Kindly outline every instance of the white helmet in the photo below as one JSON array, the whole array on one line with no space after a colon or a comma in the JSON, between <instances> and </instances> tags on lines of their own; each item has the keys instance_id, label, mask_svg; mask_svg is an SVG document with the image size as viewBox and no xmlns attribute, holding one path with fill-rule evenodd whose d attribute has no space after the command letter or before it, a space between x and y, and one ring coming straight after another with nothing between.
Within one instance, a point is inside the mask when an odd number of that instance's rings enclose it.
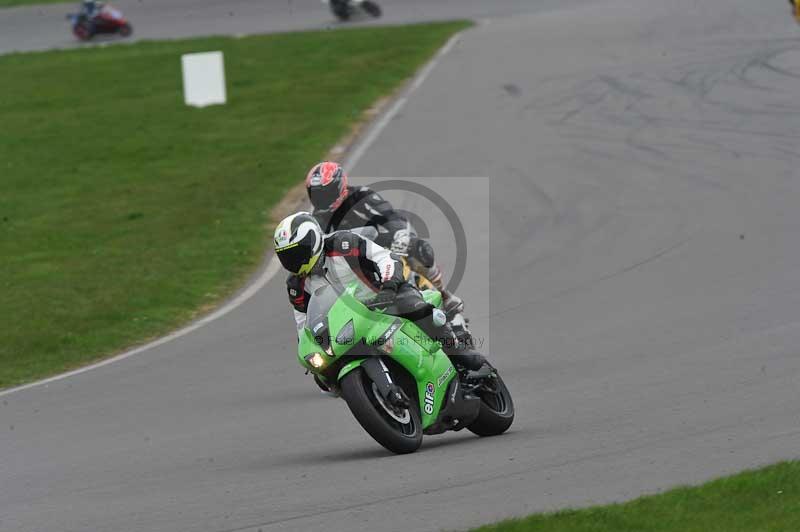
<instances>
[{"instance_id":1,"label":"white helmet","mask_svg":"<svg viewBox=\"0 0 800 532\"><path fill-rule=\"evenodd\" d=\"M298 212L283 219L278 225L274 234L274 242L276 255L285 269L300 276L305 276L309 274L316 264L323 251L323 233L316 219L307 212Z\"/></svg>"}]
</instances>

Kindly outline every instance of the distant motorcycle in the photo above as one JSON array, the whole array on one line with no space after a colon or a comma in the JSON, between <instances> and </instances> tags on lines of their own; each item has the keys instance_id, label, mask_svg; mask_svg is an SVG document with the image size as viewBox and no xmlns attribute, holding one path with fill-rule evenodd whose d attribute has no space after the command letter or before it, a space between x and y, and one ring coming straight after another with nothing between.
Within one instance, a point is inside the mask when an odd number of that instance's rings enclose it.
<instances>
[{"instance_id":1,"label":"distant motorcycle","mask_svg":"<svg viewBox=\"0 0 800 532\"><path fill-rule=\"evenodd\" d=\"M382 11L381 7L375 2L371 0L323 0L323 3L328 4L333 14L341 21L348 21L355 13L364 12L375 18L381 17Z\"/></svg>"},{"instance_id":2,"label":"distant motorcycle","mask_svg":"<svg viewBox=\"0 0 800 532\"><path fill-rule=\"evenodd\" d=\"M67 19L71 21L73 35L80 40L85 41L91 40L96 34L112 34L117 33L123 37L127 37L132 34L133 28L121 11L105 4L95 16L89 17L84 13L68 14Z\"/></svg>"}]
</instances>

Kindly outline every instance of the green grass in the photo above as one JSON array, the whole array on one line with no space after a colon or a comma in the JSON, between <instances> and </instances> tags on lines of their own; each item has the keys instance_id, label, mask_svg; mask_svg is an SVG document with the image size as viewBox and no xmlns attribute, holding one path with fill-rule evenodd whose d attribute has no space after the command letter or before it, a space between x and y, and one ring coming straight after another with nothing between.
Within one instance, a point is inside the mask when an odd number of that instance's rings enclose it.
<instances>
[{"instance_id":1,"label":"green grass","mask_svg":"<svg viewBox=\"0 0 800 532\"><path fill-rule=\"evenodd\" d=\"M714 481L698 487L682 487L659 495L644 497L627 503L547 514L536 515L520 520L513 520L477 529L473 532L717 532L800 532L800 461L782 463L759 470L746 472Z\"/></svg>"},{"instance_id":2,"label":"green grass","mask_svg":"<svg viewBox=\"0 0 800 532\"><path fill-rule=\"evenodd\" d=\"M256 269L266 248L270 209L377 99L399 86L454 33L468 24L459 22L387 28L358 29L251 37L240 39L216 38L0 56L0 315L0 388L79 366L166 332L191 318L198 310L220 301ZM225 53L229 104L202 109L186 108L182 101L180 65L181 53L221 49Z\"/></svg>"},{"instance_id":3,"label":"green grass","mask_svg":"<svg viewBox=\"0 0 800 532\"><path fill-rule=\"evenodd\" d=\"M77 0L71 2L63 0L0 0L0 8L24 5L36 5L40 4L61 3L71 3L77 6L79 2Z\"/></svg>"}]
</instances>

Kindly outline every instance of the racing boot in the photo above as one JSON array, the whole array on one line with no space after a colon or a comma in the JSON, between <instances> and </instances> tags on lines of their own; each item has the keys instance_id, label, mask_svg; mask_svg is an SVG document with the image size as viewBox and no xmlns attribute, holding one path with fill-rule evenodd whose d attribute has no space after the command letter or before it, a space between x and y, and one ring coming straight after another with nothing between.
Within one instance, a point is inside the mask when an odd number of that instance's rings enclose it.
<instances>
[{"instance_id":1,"label":"racing boot","mask_svg":"<svg viewBox=\"0 0 800 532\"><path fill-rule=\"evenodd\" d=\"M477 371L481 369L486 362L485 357L479 352L472 350L452 350L449 352L445 349L447 355L459 371L460 373L464 372L461 370Z\"/></svg>"},{"instance_id":2,"label":"racing boot","mask_svg":"<svg viewBox=\"0 0 800 532\"><path fill-rule=\"evenodd\" d=\"M486 360L480 353L472 349L472 337L465 328L459 335L454 330L450 323L446 321L446 317L441 309L434 309L429 316L415 322L425 333L433 339L439 341L445 353L459 370L463 369L477 371L482 367Z\"/></svg>"}]
</instances>

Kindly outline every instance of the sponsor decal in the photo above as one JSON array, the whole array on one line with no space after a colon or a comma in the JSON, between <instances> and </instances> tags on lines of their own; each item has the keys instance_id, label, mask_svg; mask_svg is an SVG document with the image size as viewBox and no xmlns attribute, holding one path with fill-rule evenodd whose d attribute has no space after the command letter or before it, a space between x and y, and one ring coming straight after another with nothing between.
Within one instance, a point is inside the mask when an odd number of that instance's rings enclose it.
<instances>
[{"instance_id":1,"label":"sponsor decal","mask_svg":"<svg viewBox=\"0 0 800 532\"><path fill-rule=\"evenodd\" d=\"M343 251L348 251L350 248L350 244L347 240L341 242L341 247Z\"/></svg>"},{"instance_id":2,"label":"sponsor decal","mask_svg":"<svg viewBox=\"0 0 800 532\"><path fill-rule=\"evenodd\" d=\"M426 389L424 401L424 412L427 414L432 414L434 410L434 386L432 382L427 382Z\"/></svg>"},{"instance_id":3,"label":"sponsor decal","mask_svg":"<svg viewBox=\"0 0 800 532\"><path fill-rule=\"evenodd\" d=\"M437 386L441 387L454 371L454 366L451 365L437 380Z\"/></svg>"},{"instance_id":4,"label":"sponsor decal","mask_svg":"<svg viewBox=\"0 0 800 532\"><path fill-rule=\"evenodd\" d=\"M283 229L280 229L275 239L275 244L276 246L280 246L288 240L289 240L289 233L287 229L285 228L281 228Z\"/></svg>"},{"instance_id":5,"label":"sponsor decal","mask_svg":"<svg viewBox=\"0 0 800 532\"><path fill-rule=\"evenodd\" d=\"M401 323L401 322L397 321L396 320L384 334L383 337L387 338L394 334L396 330L400 327Z\"/></svg>"},{"instance_id":6,"label":"sponsor decal","mask_svg":"<svg viewBox=\"0 0 800 532\"><path fill-rule=\"evenodd\" d=\"M399 320L395 320L389 328L375 341L374 345L383 345L389 342L389 341L392 336L396 331L403 323Z\"/></svg>"},{"instance_id":7,"label":"sponsor decal","mask_svg":"<svg viewBox=\"0 0 800 532\"><path fill-rule=\"evenodd\" d=\"M393 265L391 264L386 264L384 272L383 280L385 281L391 279L394 271Z\"/></svg>"},{"instance_id":8,"label":"sponsor decal","mask_svg":"<svg viewBox=\"0 0 800 532\"><path fill-rule=\"evenodd\" d=\"M291 249L299 246L299 241L295 243L289 244L285 246L277 248L276 249L275 251L279 253L288 249Z\"/></svg>"},{"instance_id":9,"label":"sponsor decal","mask_svg":"<svg viewBox=\"0 0 800 532\"><path fill-rule=\"evenodd\" d=\"M314 326L313 331L314 333L318 332L324 325L324 323L323 322L319 322Z\"/></svg>"}]
</instances>

